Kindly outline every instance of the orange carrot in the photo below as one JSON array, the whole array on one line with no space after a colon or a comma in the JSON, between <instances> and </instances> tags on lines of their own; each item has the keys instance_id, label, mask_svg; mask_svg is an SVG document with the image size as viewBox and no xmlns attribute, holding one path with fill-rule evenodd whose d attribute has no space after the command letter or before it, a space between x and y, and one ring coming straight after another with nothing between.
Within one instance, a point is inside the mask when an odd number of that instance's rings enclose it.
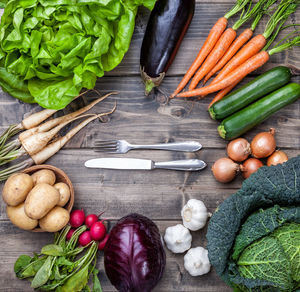
<instances>
[{"instance_id":1,"label":"orange carrot","mask_svg":"<svg viewBox=\"0 0 300 292\"><path fill-rule=\"evenodd\" d=\"M258 53L266 44L266 39L263 35L259 34L254 37L232 58L220 72L212 82L211 85L217 83L224 78L231 72L237 68L238 66L242 64L251 57Z\"/></svg>"},{"instance_id":2,"label":"orange carrot","mask_svg":"<svg viewBox=\"0 0 300 292\"><path fill-rule=\"evenodd\" d=\"M204 96L211 93L221 90L227 87L232 85L263 65L269 60L269 53L265 51L261 51L255 55L250 58L242 64L235 69L230 72L224 79L215 84L211 84L207 86L190 91L184 92L177 95L177 97L185 97Z\"/></svg>"},{"instance_id":3,"label":"orange carrot","mask_svg":"<svg viewBox=\"0 0 300 292\"><path fill-rule=\"evenodd\" d=\"M223 17L221 17L212 28L203 46L202 47L193 63L188 70L174 92L171 96L171 98L178 94L185 86L189 81L196 71L201 65L216 43L225 29L228 23L227 18Z\"/></svg>"},{"instance_id":4,"label":"orange carrot","mask_svg":"<svg viewBox=\"0 0 300 292\"><path fill-rule=\"evenodd\" d=\"M249 27L242 32L239 36L231 45L227 51L224 55L215 66L207 75L204 80L203 84L205 84L215 73L223 68L226 64L235 54L252 36L253 32Z\"/></svg>"},{"instance_id":5,"label":"orange carrot","mask_svg":"<svg viewBox=\"0 0 300 292\"><path fill-rule=\"evenodd\" d=\"M230 92L241 80L236 81L234 84L233 84L225 88L218 92L218 93L211 102L208 107L209 108L216 102L220 100Z\"/></svg>"},{"instance_id":6,"label":"orange carrot","mask_svg":"<svg viewBox=\"0 0 300 292\"><path fill-rule=\"evenodd\" d=\"M189 90L192 90L197 87L198 84L201 80L215 65L225 53L235 38L236 36L236 31L231 28L227 28L221 36L203 64L193 78L189 87Z\"/></svg>"}]
</instances>

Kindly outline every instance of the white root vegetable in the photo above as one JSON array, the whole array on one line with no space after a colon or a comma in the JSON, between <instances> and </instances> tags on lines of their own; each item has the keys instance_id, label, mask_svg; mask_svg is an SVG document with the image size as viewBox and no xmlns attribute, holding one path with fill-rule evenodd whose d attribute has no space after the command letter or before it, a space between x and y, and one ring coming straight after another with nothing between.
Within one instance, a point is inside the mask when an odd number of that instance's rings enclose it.
<instances>
[{"instance_id":1,"label":"white root vegetable","mask_svg":"<svg viewBox=\"0 0 300 292\"><path fill-rule=\"evenodd\" d=\"M116 103L114 108L108 112L99 114L89 118L82 122L74 128L63 137L52 143L47 146L39 152L31 156L31 158L25 160L17 164L0 171L0 181L6 180L10 175L23 169L31 166L34 164L41 164L44 162L60 150L71 138L85 126L90 122L96 119L110 114L114 112L116 108Z\"/></svg>"},{"instance_id":2,"label":"white root vegetable","mask_svg":"<svg viewBox=\"0 0 300 292\"><path fill-rule=\"evenodd\" d=\"M210 271L211 265L208 256L208 251L202 247L195 247L197 248L192 248L188 251L184 257L184 266L191 276L199 276L207 273Z\"/></svg>"},{"instance_id":3,"label":"white root vegetable","mask_svg":"<svg viewBox=\"0 0 300 292\"><path fill-rule=\"evenodd\" d=\"M190 199L182 209L181 212L182 219L183 221L183 225L187 228L193 231L199 230L200 229L204 227L208 218L212 214L208 213L208 212L206 207L202 201L194 199Z\"/></svg>"},{"instance_id":4,"label":"white root vegetable","mask_svg":"<svg viewBox=\"0 0 300 292\"><path fill-rule=\"evenodd\" d=\"M116 107L111 111L106 113L99 114L89 118L82 122L78 125L69 131L67 134L56 141L46 146L44 149L37 153L31 156L31 157L35 164L41 164L51 157L61 149L71 138L89 123L94 120L102 116L104 116L113 113Z\"/></svg>"},{"instance_id":5,"label":"white root vegetable","mask_svg":"<svg viewBox=\"0 0 300 292\"><path fill-rule=\"evenodd\" d=\"M181 224L177 224L177 225L169 227L166 229L164 237L165 242L169 250L170 250L174 253L182 253L189 249L191 247L192 237L188 229Z\"/></svg>"},{"instance_id":6,"label":"white root vegetable","mask_svg":"<svg viewBox=\"0 0 300 292\"><path fill-rule=\"evenodd\" d=\"M29 129L34 127L38 125L54 114L57 110L46 109L39 112L37 112L31 115L24 119L23 120L21 123L23 129Z\"/></svg>"},{"instance_id":7,"label":"white root vegetable","mask_svg":"<svg viewBox=\"0 0 300 292\"><path fill-rule=\"evenodd\" d=\"M18 137L21 142L23 142L23 140L36 133L46 132L50 130L61 123L64 122L68 121L86 112L92 108L97 104L105 99L109 96L115 94L119 93L117 92L111 92L99 98L82 108L74 112L61 117L56 118L48 121L42 124L37 127L35 127L21 133L20 133L19 137Z\"/></svg>"},{"instance_id":8,"label":"white root vegetable","mask_svg":"<svg viewBox=\"0 0 300 292\"><path fill-rule=\"evenodd\" d=\"M22 146L20 150L20 154L24 153L23 149L31 156L42 150L55 135L64 127L70 123L78 119L89 116L94 116L94 114L86 114L74 118L60 124L54 128L47 132L43 132L34 134L30 136L22 141Z\"/></svg>"}]
</instances>

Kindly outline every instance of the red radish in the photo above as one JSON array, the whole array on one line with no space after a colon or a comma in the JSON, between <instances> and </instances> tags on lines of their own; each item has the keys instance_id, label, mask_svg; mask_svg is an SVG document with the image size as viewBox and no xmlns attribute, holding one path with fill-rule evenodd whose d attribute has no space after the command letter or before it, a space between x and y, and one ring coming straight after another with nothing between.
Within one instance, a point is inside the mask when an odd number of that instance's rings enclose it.
<instances>
[{"instance_id":1,"label":"red radish","mask_svg":"<svg viewBox=\"0 0 300 292\"><path fill-rule=\"evenodd\" d=\"M103 239L105 236L107 230L104 224L103 225L103 221L99 221L97 222L96 222L91 226L90 231L92 239L95 240L99 241Z\"/></svg>"},{"instance_id":2,"label":"red radish","mask_svg":"<svg viewBox=\"0 0 300 292\"><path fill-rule=\"evenodd\" d=\"M109 234L106 234L103 240L99 243L98 248L98 250L104 250L106 244L109 238Z\"/></svg>"},{"instance_id":3,"label":"red radish","mask_svg":"<svg viewBox=\"0 0 300 292\"><path fill-rule=\"evenodd\" d=\"M86 216L85 221L85 225L88 227L86 228L91 228L91 227L94 223L98 221L98 216L95 214L88 214L90 215Z\"/></svg>"},{"instance_id":4,"label":"red radish","mask_svg":"<svg viewBox=\"0 0 300 292\"><path fill-rule=\"evenodd\" d=\"M70 217L70 224L73 228L77 228L81 226L84 223L85 219L85 214L83 210L83 209L79 210L75 210L71 212Z\"/></svg>"},{"instance_id":5,"label":"red radish","mask_svg":"<svg viewBox=\"0 0 300 292\"><path fill-rule=\"evenodd\" d=\"M90 231L85 231L79 236L79 240L78 240L80 245L83 246L85 246L89 244L92 240Z\"/></svg>"},{"instance_id":6,"label":"red radish","mask_svg":"<svg viewBox=\"0 0 300 292\"><path fill-rule=\"evenodd\" d=\"M66 236L66 240L67 238L68 242L71 238L76 229L72 228L73 229L70 229Z\"/></svg>"}]
</instances>

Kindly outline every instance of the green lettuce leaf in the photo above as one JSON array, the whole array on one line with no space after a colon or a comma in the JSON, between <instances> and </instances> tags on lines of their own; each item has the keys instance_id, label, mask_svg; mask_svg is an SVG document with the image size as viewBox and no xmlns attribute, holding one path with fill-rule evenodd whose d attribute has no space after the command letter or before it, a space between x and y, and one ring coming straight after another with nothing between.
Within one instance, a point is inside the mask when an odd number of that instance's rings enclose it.
<instances>
[{"instance_id":1,"label":"green lettuce leaf","mask_svg":"<svg viewBox=\"0 0 300 292\"><path fill-rule=\"evenodd\" d=\"M143 5L152 10L156 0L15 0L11 0L6 2L1 1L6 5L0 26L0 84L4 91L25 102L35 102L46 108L57 109L62 109L78 95L82 88L90 89L94 87L97 77L102 77L105 71L109 71L115 68L122 60L129 47L134 29L136 12L139 6ZM7 78L9 74L13 78Z\"/></svg>"}]
</instances>

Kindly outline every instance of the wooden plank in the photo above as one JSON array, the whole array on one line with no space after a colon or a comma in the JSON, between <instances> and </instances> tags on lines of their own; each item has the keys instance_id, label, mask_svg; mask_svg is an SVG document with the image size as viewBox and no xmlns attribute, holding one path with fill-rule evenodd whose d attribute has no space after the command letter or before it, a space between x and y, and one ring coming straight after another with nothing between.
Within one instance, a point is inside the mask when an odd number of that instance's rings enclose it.
<instances>
[{"instance_id":1,"label":"wooden plank","mask_svg":"<svg viewBox=\"0 0 300 292\"><path fill-rule=\"evenodd\" d=\"M117 110L111 117L109 122L104 124L95 121L77 134L66 147L71 148L91 148L96 140L126 139L133 143L145 143L189 140L194 139L198 140L207 148L222 148L227 144L219 136L217 130L218 122L211 120L207 111L207 107L211 100L211 96L199 101L194 101L182 99L172 99L168 105L164 105L165 98L161 93L157 92L145 98L143 85L139 77L108 77L99 80L96 87L102 94L117 89L120 93L97 105L91 112L102 112L111 109L117 100ZM300 114L300 99L293 104L286 107L273 115L264 122L246 134L247 138L251 139L257 132L268 130L271 126L277 129L278 147L285 147L300 148L300 126L298 118ZM0 131L10 124L19 122L27 112L33 112L40 108L22 104L15 100L9 103L0 103ZM161 89L167 93L171 92L179 81L181 77L169 77L164 80ZM75 110L79 105L83 106L84 102L80 100L71 104L64 112ZM73 126L68 125L62 133L63 134ZM292 80L300 82L300 76ZM92 92L90 96L94 99L96 95ZM250 80L248 77L242 84Z\"/></svg>"},{"instance_id":2,"label":"wooden plank","mask_svg":"<svg viewBox=\"0 0 300 292\"><path fill-rule=\"evenodd\" d=\"M19 291L26 292L32 291L29 281L23 281L16 278L13 271L13 266L19 255L24 254L30 255L33 252L39 252L43 245L51 243L54 237L48 233L33 233L21 230L13 226L8 222L1 222L0 227L1 234L5 233L5 237L1 235L0 240L1 249L0 254L2 261L2 265L0 265L0 291L13 292ZM183 267L183 254L174 254L166 249L167 261L163 277L153 292L180 291L211 292L216 291L220 291L224 292L231 291L216 274L214 268L209 274L197 277L191 277ZM104 272L104 267L102 253L98 257L97 267L100 269L100 279L102 286L104 292L116 291L110 283ZM201 246L205 246L205 235L206 229L192 233L193 238L192 247ZM174 225L180 223L180 221L156 221L162 235L168 226Z\"/></svg>"},{"instance_id":3,"label":"wooden plank","mask_svg":"<svg viewBox=\"0 0 300 292\"><path fill-rule=\"evenodd\" d=\"M202 200L212 213L224 199L236 192L241 185L243 180L240 174L231 184L222 184L216 181L211 172L211 168L215 160L226 155L225 150L213 149L204 149L195 155L182 154L159 151L155 152L135 151L137 152L124 155L124 157L147 158L153 159L158 161L195 158L201 158L207 163L208 167L200 172L187 173L187 172L159 170L149 171L130 171L95 169L87 169L83 166L85 161L97 157L108 157L108 155L99 155L90 150L84 149L79 150L65 150L54 156L48 163L61 168L67 173L74 185L75 189L75 208L83 208L88 212L94 212L98 213L107 208L105 217L111 219L117 219L131 212L139 212L149 217L154 220L178 220L181 209L188 199L195 198ZM286 151L290 158L300 154L300 150L288 150ZM0 219L7 219L5 212L5 205L1 201L1 214Z\"/></svg>"}]
</instances>

